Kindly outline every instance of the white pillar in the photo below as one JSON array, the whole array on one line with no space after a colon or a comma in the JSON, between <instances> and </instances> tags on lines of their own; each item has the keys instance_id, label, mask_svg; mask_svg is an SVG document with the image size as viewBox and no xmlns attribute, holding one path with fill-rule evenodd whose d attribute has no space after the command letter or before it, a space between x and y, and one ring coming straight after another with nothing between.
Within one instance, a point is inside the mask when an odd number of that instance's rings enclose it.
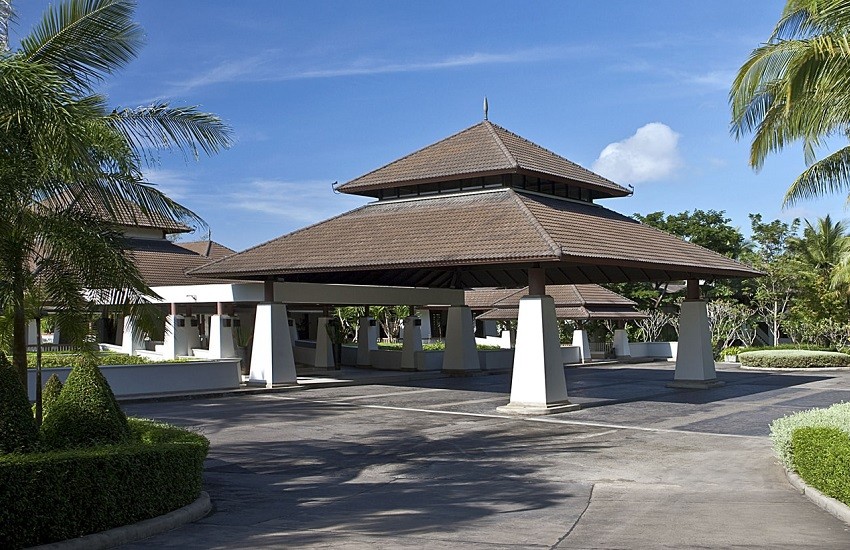
<instances>
[{"instance_id":1,"label":"white pillar","mask_svg":"<svg viewBox=\"0 0 850 550\"><path fill-rule=\"evenodd\" d=\"M124 320L122 340L122 353L129 355L137 355L137 350L144 350L144 341L141 333L134 335L135 329L136 329L134 319L130 316L125 316Z\"/></svg>"},{"instance_id":2,"label":"white pillar","mask_svg":"<svg viewBox=\"0 0 850 550\"><path fill-rule=\"evenodd\" d=\"M421 330L422 339L429 340L433 337L432 335L432 331L430 314L430 310L422 308L416 308L415 315L420 318L421 322L420 330Z\"/></svg>"},{"instance_id":3,"label":"white pillar","mask_svg":"<svg viewBox=\"0 0 850 550\"><path fill-rule=\"evenodd\" d=\"M556 316L554 299L547 295L525 296L520 299L515 353L513 366L510 401L508 405L496 408L499 412L522 415L534 415L558 413L578 409L580 405L570 403L568 398Z\"/></svg>"},{"instance_id":4,"label":"white pillar","mask_svg":"<svg viewBox=\"0 0 850 550\"><path fill-rule=\"evenodd\" d=\"M284 304L274 303L261 303L257 305L254 328L249 384L270 387L281 384L296 384L297 380L291 336L289 329L287 308Z\"/></svg>"},{"instance_id":5,"label":"white pillar","mask_svg":"<svg viewBox=\"0 0 850 550\"><path fill-rule=\"evenodd\" d=\"M209 354L211 358L236 358L233 338L232 327L232 318L228 315L216 315L211 316L210 323L210 333Z\"/></svg>"},{"instance_id":6,"label":"white pillar","mask_svg":"<svg viewBox=\"0 0 850 550\"><path fill-rule=\"evenodd\" d=\"M483 335L485 338L489 336L500 336L500 333L498 329L498 322L493 320L483 320Z\"/></svg>"},{"instance_id":7,"label":"white pillar","mask_svg":"<svg viewBox=\"0 0 850 550\"><path fill-rule=\"evenodd\" d=\"M37 344L37 340L40 327L38 327L37 321L33 319L27 323L26 342L28 346L35 345Z\"/></svg>"},{"instance_id":8,"label":"white pillar","mask_svg":"<svg viewBox=\"0 0 850 550\"><path fill-rule=\"evenodd\" d=\"M187 355L193 355L192 350L201 348L201 344L198 318L195 316L189 316L185 318L186 325L187 351Z\"/></svg>"},{"instance_id":9,"label":"white pillar","mask_svg":"<svg viewBox=\"0 0 850 550\"><path fill-rule=\"evenodd\" d=\"M451 306L448 311L444 356L442 370L446 372L473 372L481 370L475 340L475 329L471 311L468 306Z\"/></svg>"},{"instance_id":10,"label":"white pillar","mask_svg":"<svg viewBox=\"0 0 850 550\"><path fill-rule=\"evenodd\" d=\"M591 359L591 352L587 332L582 329L574 330L572 345L580 348L581 352L582 362L589 362Z\"/></svg>"},{"instance_id":11,"label":"white pillar","mask_svg":"<svg viewBox=\"0 0 850 550\"><path fill-rule=\"evenodd\" d=\"M371 351L378 349L377 340L378 342L378 327L375 319L371 317L361 317L358 322L358 335L357 366L367 366L371 365L371 359L370 355Z\"/></svg>"},{"instance_id":12,"label":"white pillar","mask_svg":"<svg viewBox=\"0 0 850 550\"><path fill-rule=\"evenodd\" d=\"M628 335L626 329L616 329L614 332L613 341L613 345L616 357L631 357Z\"/></svg>"},{"instance_id":13,"label":"white pillar","mask_svg":"<svg viewBox=\"0 0 850 550\"><path fill-rule=\"evenodd\" d=\"M401 370L416 370L415 356L417 351L422 351L421 319L416 316L409 316L404 319L403 338L401 365Z\"/></svg>"},{"instance_id":14,"label":"white pillar","mask_svg":"<svg viewBox=\"0 0 850 550\"><path fill-rule=\"evenodd\" d=\"M327 325L331 318L327 317L319 317L318 320L316 336L316 346L314 366L320 368L334 368L335 364L333 354L333 345L327 331Z\"/></svg>"},{"instance_id":15,"label":"white pillar","mask_svg":"<svg viewBox=\"0 0 850 550\"><path fill-rule=\"evenodd\" d=\"M294 342L299 339L298 336L298 332L293 319L287 319L288 329L290 336L291 341L294 346Z\"/></svg>"},{"instance_id":16,"label":"white pillar","mask_svg":"<svg viewBox=\"0 0 850 550\"><path fill-rule=\"evenodd\" d=\"M185 316L179 315L168 315L166 318L164 339L163 344L163 357L166 359L174 359L180 356L188 355L188 341Z\"/></svg>"},{"instance_id":17,"label":"white pillar","mask_svg":"<svg viewBox=\"0 0 850 550\"><path fill-rule=\"evenodd\" d=\"M705 301L701 300L686 300L681 304L680 313L678 349L674 379L668 386L683 388L705 388L719 386L725 383L717 379L716 373Z\"/></svg>"}]
</instances>

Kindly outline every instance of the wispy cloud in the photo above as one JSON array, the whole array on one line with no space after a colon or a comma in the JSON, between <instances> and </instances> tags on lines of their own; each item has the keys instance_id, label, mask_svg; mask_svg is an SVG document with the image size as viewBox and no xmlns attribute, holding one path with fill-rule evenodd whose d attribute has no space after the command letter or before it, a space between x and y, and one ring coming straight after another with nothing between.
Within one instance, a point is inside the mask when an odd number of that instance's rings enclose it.
<instances>
[{"instance_id":1,"label":"wispy cloud","mask_svg":"<svg viewBox=\"0 0 850 550\"><path fill-rule=\"evenodd\" d=\"M224 200L231 208L282 218L287 222L297 222L302 225L316 222L338 213L346 209L354 208L368 202L365 198L346 195L335 195L329 181L302 181L298 182L264 179L258 179L236 186L235 190L225 194Z\"/></svg>"},{"instance_id":2,"label":"wispy cloud","mask_svg":"<svg viewBox=\"0 0 850 550\"><path fill-rule=\"evenodd\" d=\"M170 198L176 201L183 201L190 198L194 195L193 187L194 181L181 172L165 169L147 169L144 173L144 177L146 181L156 186L156 188Z\"/></svg>"},{"instance_id":3,"label":"wispy cloud","mask_svg":"<svg viewBox=\"0 0 850 550\"><path fill-rule=\"evenodd\" d=\"M270 50L256 56L244 59L227 60L201 73L180 81L172 82L172 88L163 95L179 95L207 86L237 82L265 82L333 78L430 71L486 65L531 63L554 59L563 59L587 53L591 48L586 46L562 47L530 48L507 52L475 52L445 56L441 58L397 61L381 59L362 58L331 66L296 67L286 66L282 51Z\"/></svg>"}]
</instances>

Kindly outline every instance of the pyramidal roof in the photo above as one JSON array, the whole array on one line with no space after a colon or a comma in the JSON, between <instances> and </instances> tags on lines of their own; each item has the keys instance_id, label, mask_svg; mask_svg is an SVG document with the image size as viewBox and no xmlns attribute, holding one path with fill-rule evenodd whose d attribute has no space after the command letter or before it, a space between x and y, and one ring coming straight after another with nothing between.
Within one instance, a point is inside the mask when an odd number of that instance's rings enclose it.
<instances>
[{"instance_id":1,"label":"pyramidal roof","mask_svg":"<svg viewBox=\"0 0 850 550\"><path fill-rule=\"evenodd\" d=\"M631 191L540 146L489 121L485 120L464 130L339 186L337 190L345 193L358 194L380 189L500 174L524 174L595 189L603 196L616 197L629 195Z\"/></svg>"}]
</instances>

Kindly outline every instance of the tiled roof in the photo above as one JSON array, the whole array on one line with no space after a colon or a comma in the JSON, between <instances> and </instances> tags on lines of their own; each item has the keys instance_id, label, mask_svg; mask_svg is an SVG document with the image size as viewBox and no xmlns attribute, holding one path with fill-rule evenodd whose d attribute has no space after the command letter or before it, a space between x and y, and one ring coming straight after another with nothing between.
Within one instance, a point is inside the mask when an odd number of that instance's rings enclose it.
<instances>
[{"instance_id":1,"label":"tiled roof","mask_svg":"<svg viewBox=\"0 0 850 550\"><path fill-rule=\"evenodd\" d=\"M761 274L748 266L596 205L526 194L505 187L493 190L436 196L411 200L378 201L278 238L192 271L198 276L259 279L272 275L290 281L469 288L486 286L515 288L527 284L526 269L537 264L547 268L548 284L749 277Z\"/></svg>"},{"instance_id":2,"label":"tiled roof","mask_svg":"<svg viewBox=\"0 0 850 550\"><path fill-rule=\"evenodd\" d=\"M210 261L217 260L235 253L235 251L214 241L207 240L202 241L184 242L176 242L175 244L202 256L206 257Z\"/></svg>"},{"instance_id":3,"label":"tiled roof","mask_svg":"<svg viewBox=\"0 0 850 550\"><path fill-rule=\"evenodd\" d=\"M48 206L52 205L59 209L72 208L88 212L94 217L121 226L154 229L161 229L167 234L192 232L192 228L184 224L153 212L146 212L136 203L129 200L121 200L114 205L112 214L108 211L102 201L89 195L81 194L75 195L69 192L51 198L44 202Z\"/></svg>"},{"instance_id":4,"label":"tiled roof","mask_svg":"<svg viewBox=\"0 0 850 550\"><path fill-rule=\"evenodd\" d=\"M596 284L571 284L569 285L546 285L546 294L554 299L556 307L580 307L584 306L603 307L615 307L634 308L637 304L631 300ZM514 308L518 307L520 299L528 294L528 286L520 289L484 289L466 290L465 295L465 301L472 309Z\"/></svg>"},{"instance_id":5,"label":"tiled roof","mask_svg":"<svg viewBox=\"0 0 850 550\"><path fill-rule=\"evenodd\" d=\"M338 191L355 194L370 190L437 181L445 181L476 176L512 173L528 173L559 181L576 183L599 190L605 196L624 196L631 194L629 190L497 125L486 120L458 133L339 186Z\"/></svg>"},{"instance_id":6,"label":"tiled roof","mask_svg":"<svg viewBox=\"0 0 850 550\"><path fill-rule=\"evenodd\" d=\"M614 307L610 308L598 308L579 306L581 307L556 307L556 316L558 319L581 320L594 320L613 319L620 320L633 320L645 318L646 315L633 309L623 307L619 308ZM494 308L476 316L476 319L485 320L512 320L518 318L518 308Z\"/></svg>"},{"instance_id":7,"label":"tiled roof","mask_svg":"<svg viewBox=\"0 0 850 550\"><path fill-rule=\"evenodd\" d=\"M221 283L221 280L206 280L185 275L187 270L202 266L211 261L212 256L206 256L196 253L191 249L200 246L206 246L209 241L200 241L201 245L197 243L175 243L167 240L153 239L127 239L126 249L147 285L152 287L161 286L193 285L207 283ZM214 242L212 248L217 252L229 249ZM218 254L218 258L224 257Z\"/></svg>"}]
</instances>

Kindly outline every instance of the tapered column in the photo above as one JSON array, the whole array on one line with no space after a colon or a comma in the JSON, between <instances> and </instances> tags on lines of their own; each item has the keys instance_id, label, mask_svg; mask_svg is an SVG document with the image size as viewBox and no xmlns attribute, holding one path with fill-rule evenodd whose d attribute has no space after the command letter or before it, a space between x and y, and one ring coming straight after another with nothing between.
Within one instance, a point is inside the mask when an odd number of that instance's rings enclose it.
<instances>
[{"instance_id":1,"label":"tapered column","mask_svg":"<svg viewBox=\"0 0 850 550\"><path fill-rule=\"evenodd\" d=\"M554 299L547 295L530 295L520 299L516 343L513 367L510 400L509 404L498 408L499 412L522 415L536 415L556 413L579 409L579 405L570 403L568 398L555 309Z\"/></svg>"},{"instance_id":2,"label":"tapered column","mask_svg":"<svg viewBox=\"0 0 850 550\"><path fill-rule=\"evenodd\" d=\"M448 309L448 314L445 343L445 347L442 371L447 372L453 372L460 373L481 371L475 339L474 324L470 308L466 306L453 306Z\"/></svg>"},{"instance_id":3,"label":"tapered column","mask_svg":"<svg viewBox=\"0 0 850 550\"><path fill-rule=\"evenodd\" d=\"M211 317L210 322L210 331L209 356L212 358L236 358L232 328L232 316L221 314L216 314Z\"/></svg>"},{"instance_id":4,"label":"tapered column","mask_svg":"<svg viewBox=\"0 0 850 550\"><path fill-rule=\"evenodd\" d=\"M583 363L591 361L591 354L589 341L587 331L583 329L576 329L573 333L572 345L580 348L580 354Z\"/></svg>"},{"instance_id":5,"label":"tapered column","mask_svg":"<svg viewBox=\"0 0 850 550\"><path fill-rule=\"evenodd\" d=\"M296 384L297 380L291 336L289 329L288 316L286 305L277 303L261 303L257 305L255 318L249 384L270 387L277 385L285 385Z\"/></svg>"},{"instance_id":6,"label":"tapered column","mask_svg":"<svg viewBox=\"0 0 850 550\"><path fill-rule=\"evenodd\" d=\"M378 328L376 320L371 317L360 317L358 325L358 338L357 361L357 366L368 366L372 364L371 359L371 351L378 349Z\"/></svg>"},{"instance_id":7,"label":"tapered column","mask_svg":"<svg viewBox=\"0 0 850 550\"><path fill-rule=\"evenodd\" d=\"M688 280L687 299L680 305L679 337L674 380L668 387L687 388L709 388L725 384L717 378L711 343L711 337L705 301L699 299L699 286L697 280Z\"/></svg>"},{"instance_id":8,"label":"tapered column","mask_svg":"<svg viewBox=\"0 0 850 550\"><path fill-rule=\"evenodd\" d=\"M199 321L197 316L188 316L185 318L186 324L187 346L189 355L193 355L192 350L201 348L201 344L199 326Z\"/></svg>"},{"instance_id":9,"label":"tapered column","mask_svg":"<svg viewBox=\"0 0 850 550\"><path fill-rule=\"evenodd\" d=\"M27 325L26 338L27 346L33 346L37 344L37 340L40 328L35 319L28 321Z\"/></svg>"},{"instance_id":10,"label":"tapered column","mask_svg":"<svg viewBox=\"0 0 850 550\"><path fill-rule=\"evenodd\" d=\"M144 343L142 333L136 330L135 321L132 316L125 316L124 321L122 335L122 353L129 355L137 355L137 350L144 350ZM139 333L134 335L137 331Z\"/></svg>"},{"instance_id":11,"label":"tapered column","mask_svg":"<svg viewBox=\"0 0 850 550\"><path fill-rule=\"evenodd\" d=\"M430 311L429 309L417 308L415 315L420 318L421 322L421 327L420 325L422 339L429 340L433 337L432 334Z\"/></svg>"},{"instance_id":12,"label":"tapered column","mask_svg":"<svg viewBox=\"0 0 850 550\"><path fill-rule=\"evenodd\" d=\"M416 370L416 364L415 359L417 352L422 351L423 347L422 344L421 319L416 316L409 316L404 319L402 355L401 364L401 370Z\"/></svg>"},{"instance_id":13,"label":"tapered column","mask_svg":"<svg viewBox=\"0 0 850 550\"><path fill-rule=\"evenodd\" d=\"M171 314L166 317L165 329L163 347L163 357L166 359L174 359L180 356L184 356L188 355L188 340L185 317L181 315Z\"/></svg>"},{"instance_id":14,"label":"tapered column","mask_svg":"<svg viewBox=\"0 0 850 550\"><path fill-rule=\"evenodd\" d=\"M319 317L318 321L316 337L316 345L314 365L318 368L335 368L333 352L333 345L327 330L328 322L332 319L329 317Z\"/></svg>"},{"instance_id":15,"label":"tapered column","mask_svg":"<svg viewBox=\"0 0 850 550\"><path fill-rule=\"evenodd\" d=\"M624 329L615 329L613 337L613 346L616 357L631 357L628 335L627 331Z\"/></svg>"}]
</instances>

